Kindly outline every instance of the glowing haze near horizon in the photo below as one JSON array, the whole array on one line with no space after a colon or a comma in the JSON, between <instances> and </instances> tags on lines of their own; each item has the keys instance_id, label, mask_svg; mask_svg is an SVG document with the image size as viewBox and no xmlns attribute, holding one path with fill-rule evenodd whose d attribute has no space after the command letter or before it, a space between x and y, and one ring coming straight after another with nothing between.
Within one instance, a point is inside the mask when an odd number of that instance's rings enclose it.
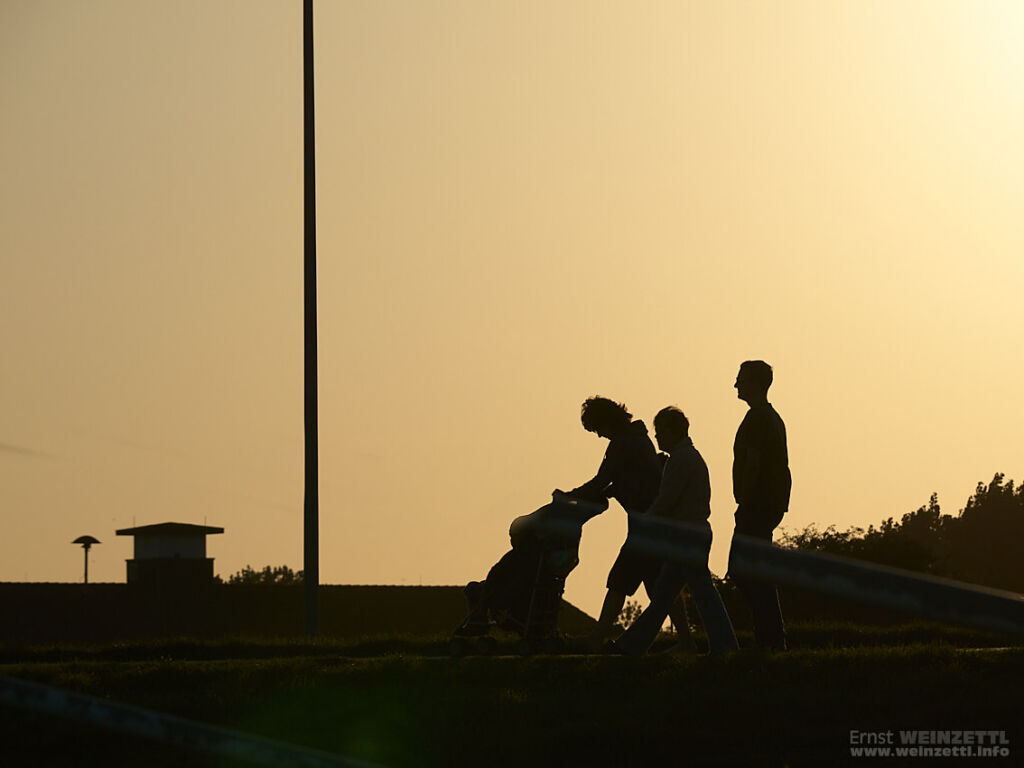
<instances>
[{"instance_id":1,"label":"glowing haze near horizon","mask_svg":"<svg viewBox=\"0 0 1024 768\"><path fill-rule=\"evenodd\" d=\"M723 572L732 519L730 446L745 409L732 387L739 362L760 357L776 367L771 399L787 422L794 485L787 527L866 525L913 510L937 490L945 512L958 511L979 480L1024 474L1021 286L1024 275L1024 10L1015 2L489 2L373 2L317 2L316 55L320 307L321 573L323 583L460 584L481 576L506 549L508 522L593 475L606 444L579 427L579 404L592 393L623 400L646 423L666 403L682 406L713 476L714 571ZM207 546L219 572L302 561L302 321L301 4L297 2L6 2L0 3L0 394L0 580L73 581L81 578L80 534L94 534L90 579L121 582L132 543L114 529L171 520L224 526ZM617 505L588 526L566 597L596 614L608 568L625 533L624 513Z\"/></svg>"}]
</instances>

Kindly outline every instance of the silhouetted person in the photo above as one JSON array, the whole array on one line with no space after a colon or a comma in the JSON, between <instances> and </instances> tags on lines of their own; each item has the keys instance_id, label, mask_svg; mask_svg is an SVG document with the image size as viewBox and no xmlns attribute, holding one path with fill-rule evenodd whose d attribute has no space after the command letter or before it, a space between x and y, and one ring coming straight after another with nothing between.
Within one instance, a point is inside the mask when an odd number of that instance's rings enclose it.
<instances>
[{"instance_id":1,"label":"silhouetted person","mask_svg":"<svg viewBox=\"0 0 1024 768\"><path fill-rule=\"evenodd\" d=\"M740 367L735 384L739 399L747 401L749 409L737 432L734 447L733 480L734 495L737 505L734 535L745 535L771 543L773 533L788 509L791 487L785 424L766 398L773 379L772 367L762 361L746 361ZM777 590L773 583L736 577L735 582L751 608L757 645L761 647L778 650L786 650L786 639Z\"/></svg>"},{"instance_id":2,"label":"silhouetted person","mask_svg":"<svg viewBox=\"0 0 1024 768\"><path fill-rule=\"evenodd\" d=\"M594 396L582 404L581 421L584 429L610 441L596 477L567 493L580 498L595 500L616 499L629 515L631 529L633 516L645 514L655 499L661 482L662 463L642 421L634 421L626 407L607 398ZM624 545L612 567L607 580L607 592L595 630L583 642L584 647L595 650L610 633L627 597L634 594L642 582L650 597L662 563L659 559L627 550ZM685 604L677 594L669 612L683 642L692 644L689 635Z\"/></svg>"},{"instance_id":3,"label":"silhouetted person","mask_svg":"<svg viewBox=\"0 0 1024 768\"><path fill-rule=\"evenodd\" d=\"M711 529L709 524L711 488L707 466L688 435L689 423L683 411L671 406L661 410L654 418L655 434L659 447L670 455L662 476L658 495L642 522L642 528L661 520L675 523L647 532L662 541L667 537L683 534L689 542L699 547L701 555L700 563L684 564L669 560L662 565L653 590L649 591L651 603L614 645L618 651L632 655L643 654L653 642L681 589L687 584L705 625L711 653L737 650L738 646L731 622L711 578L707 563L711 542Z\"/></svg>"}]
</instances>

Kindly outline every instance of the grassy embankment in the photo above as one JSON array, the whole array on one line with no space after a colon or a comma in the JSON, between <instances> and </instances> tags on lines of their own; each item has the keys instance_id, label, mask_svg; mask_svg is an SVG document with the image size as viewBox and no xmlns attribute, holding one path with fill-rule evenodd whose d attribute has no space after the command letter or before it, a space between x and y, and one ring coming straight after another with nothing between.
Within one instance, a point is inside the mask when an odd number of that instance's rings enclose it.
<instances>
[{"instance_id":1,"label":"grassy embankment","mask_svg":"<svg viewBox=\"0 0 1024 768\"><path fill-rule=\"evenodd\" d=\"M1007 646L1009 638L923 625L877 629L815 625L790 628L796 650L777 656L748 651L725 658L653 656L640 659L598 656L447 659L444 638L369 639L360 641L170 641L118 646L0 649L0 674L33 680L387 765L650 765L655 763L833 765L846 757L850 729L1006 729L1018 760L1023 753L1020 711L1024 711L1024 647L976 652L965 648ZM63 763L102 765L217 765L148 744L18 712L0 711L0 740L7 765Z\"/></svg>"}]
</instances>

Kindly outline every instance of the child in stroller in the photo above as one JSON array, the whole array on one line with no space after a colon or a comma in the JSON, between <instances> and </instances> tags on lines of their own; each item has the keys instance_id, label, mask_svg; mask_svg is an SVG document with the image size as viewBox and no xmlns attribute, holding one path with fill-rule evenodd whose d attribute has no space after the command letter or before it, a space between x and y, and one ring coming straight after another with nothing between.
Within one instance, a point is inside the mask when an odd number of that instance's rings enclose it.
<instances>
[{"instance_id":1,"label":"child in stroller","mask_svg":"<svg viewBox=\"0 0 1024 768\"><path fill-rule=\"evenodd\" d=\"M462 655L471 651L492 652L497 642L490 632L495 627L518 634L521 638L520 650L525 653L555 652L561 649L561 639L558 633L557 620L566 578L578 563L578 550L583 524L607 509L607 501L584 499L557 491L552 494L552 502L530 514L514 519L509 531L512 547L490 570L485 582L471 581L464 589L470 611L454 632L450 648L453 655Z\"/></svg>"}]
</instances>

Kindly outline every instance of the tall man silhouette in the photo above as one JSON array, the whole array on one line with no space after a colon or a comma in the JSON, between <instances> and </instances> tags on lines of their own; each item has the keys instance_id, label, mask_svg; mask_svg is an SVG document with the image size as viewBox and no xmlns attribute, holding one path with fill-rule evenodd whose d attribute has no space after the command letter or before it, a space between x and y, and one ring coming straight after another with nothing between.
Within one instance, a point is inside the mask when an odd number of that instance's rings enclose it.
<instances>
[{"instance_id":1,"label":"tall man silhouette","mask_svg":"<svg viewBox=\"0 0 1024 768\"><path fill-rule=\"evenodd\" d=\"M772 367L762 360L742 362L735 382L738 398L748 403L749 409L737 432L734 447L733 480L734 495L737 505L733 546L735 552L736 536L748 536L771 543L773 533L788 509L791 487L785 424L767 399L767 392L773 381ZM787 646L777 589L773 583L736 577L736 584L751 608L757 646L784 651Z\"/></svg>"}]
</instances>

